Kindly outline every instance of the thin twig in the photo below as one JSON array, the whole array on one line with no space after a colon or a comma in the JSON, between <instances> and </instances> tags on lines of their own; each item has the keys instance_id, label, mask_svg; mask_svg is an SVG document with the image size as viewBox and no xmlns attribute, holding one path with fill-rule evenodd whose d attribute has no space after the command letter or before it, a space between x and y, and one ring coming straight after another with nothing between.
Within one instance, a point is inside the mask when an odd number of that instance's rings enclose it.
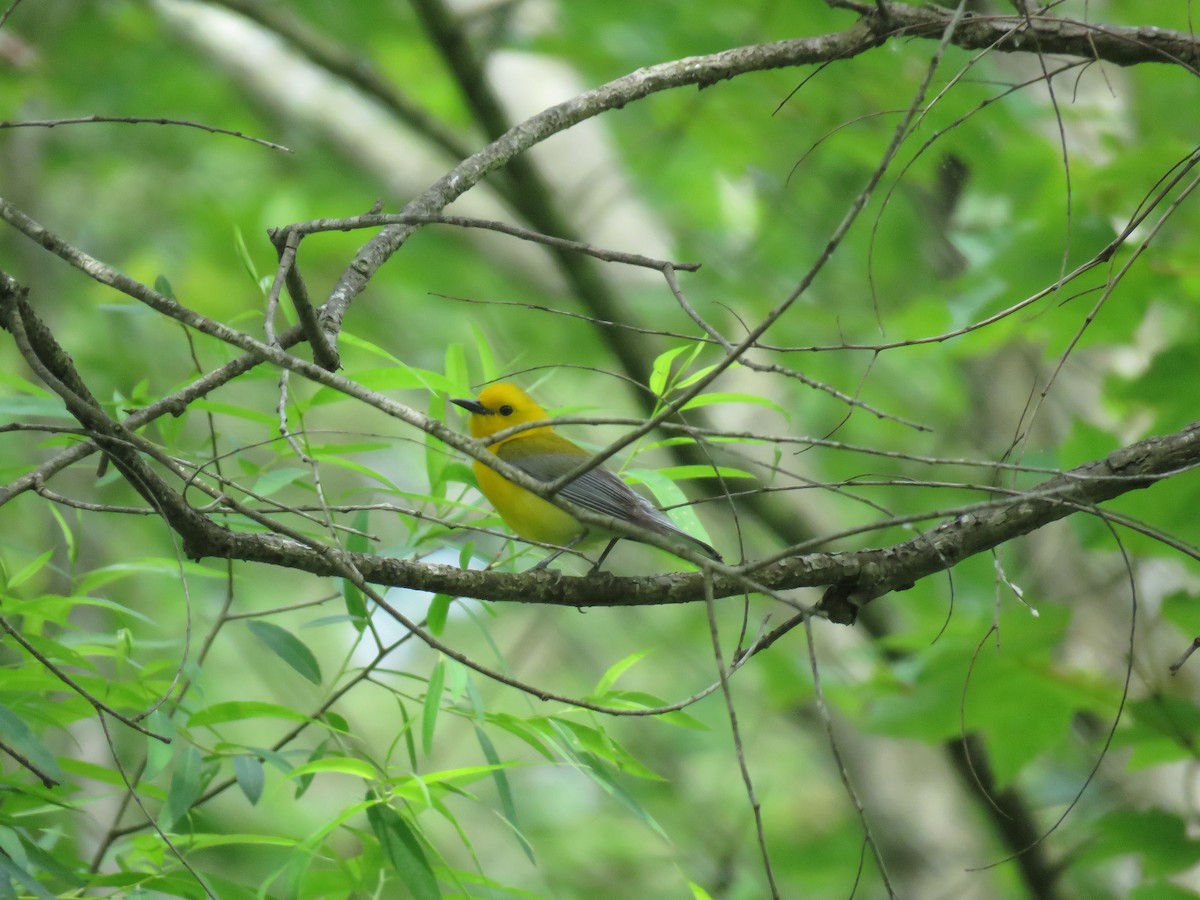
<instances>
[{"instance_id":1,"label":"thin twig","mask_svg":"<svg viewBox=\"0 0 1200 900\"><path fill-rule=\"evenodd\" d=\"M289 153L294 152L286 146L236 131L193 121L158 117L140 117L91 115L93 116L37 120L0 121L0 130L32 127L51 128L62 126L101 123L134 124L152 124L194 128L211 133L225 135L248 141L273 150Z\"/></svg>"}]
</instances>

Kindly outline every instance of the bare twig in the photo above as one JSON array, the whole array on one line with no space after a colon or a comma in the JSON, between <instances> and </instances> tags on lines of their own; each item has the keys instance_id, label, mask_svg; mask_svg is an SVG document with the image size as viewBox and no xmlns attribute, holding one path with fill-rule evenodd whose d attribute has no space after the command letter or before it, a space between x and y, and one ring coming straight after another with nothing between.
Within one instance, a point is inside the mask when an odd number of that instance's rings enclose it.
<instances>
[{"instance_id":1,"label":"bare twig","mask_svg":"<svg viewBox=\"0 0 1200 900\"><path fill-rule=\"evenodd\" d=\"M103 123L128 124L154 124L158 125L193 128L211 133L235 137L274 150L289 153L294 152L286 146L232 130L193 121L158 117L107 116L93 115L92 116L41 120L0 121L0 130L31 127L50 128L75 125Z\"/></svg>"}]
</instances>

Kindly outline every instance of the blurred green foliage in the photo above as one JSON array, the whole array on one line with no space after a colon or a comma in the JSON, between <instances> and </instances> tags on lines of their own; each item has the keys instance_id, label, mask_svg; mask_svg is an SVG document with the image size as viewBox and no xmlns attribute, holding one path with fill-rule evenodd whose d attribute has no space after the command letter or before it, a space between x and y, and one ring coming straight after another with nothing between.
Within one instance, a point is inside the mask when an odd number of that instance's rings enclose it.
<instances>
[{"instance_id":1,"label":"blurred green foliage","mask_svg":"<svg viewBox=\"0 0 1200 900\"><path fill-rule=\"evenodd\" d=\"M420 644L348 584L250 564L190 560L160 518L111 470L98 478L94 456L55 475L46 487L98 510L24 492L0 510L0 805L0 897L767 897L767 880L720 690L670 714L618 718L524 695ZM1195 76L1172 65L1070 67L1045 90L1037 57L947 50L914 129L845 242L747 359L789 371L731 367L691 406L689 421L741 435L705 445L725 483L682 462L676 435L657 432L614 463L666 504L707 495L694 514L729 560L769 558L794 540L871 527L820 549L885 546L974 503L1194 421L1200 212L1186 197L1127 273L1114 280L1150 226L1101 266L998 322L944 341L922 341L985 320L1046 289L1103 249L1195 143ZM1194 471L1106 506L1145 525L1141 532L1082 514L876 602L855 629L813 623L821 704L801 629L740 667L730 684L775 877L786 898L885 895L842 765L901 896L1194 897L1197 857L1189 786L1197 731L1195 667L1166 671L1199 631L1194 533L1200 480ZM389 110L220 4L47 1L18 5L1 31L0 118L9 122L96 115L185 119L287 145L291 153L192 128L126 123L0 129L0 195L76 247L150 285L163 278L183 305L259 337L276 255L264 232L296 221L399 208L457 162ZM820 69L778 70L651 96L552 139L533 153L560 213L588 242L704 266L678 278L693 309L734 344L797 287L876 168L929 65L935 42L910 37ZM444 401L503 375L522 381L557 413L641 417L722 358L655 274L595 264L621 303L622 320L602 323L540 248L495 235L433 226L416 233L354 302L340 340L344 376L460 427ZM279 435L279 373L262 366L142 432L185 468L310 536L348 549L450 565L528 568L542 553L505 540L499 519L480 505L468 466L439 442L338 392L291 377L286 415L295 446ZM669 2L628 5L559 2L466 5L461 24L513 120L644 66L754 43L845 30L854 15L817 4ZM468 658L551 692L625 710L652 710L709 689L718 679L703 605L577 610L392 591L387 600ZM0 230L0 267L19 281L110 415L122 418L238 355L82 275L6 226ZM446 62L409 6L299 0L273 10L379 74L473 151L487 142ZM5 337L0 343L0 419L22 424L72 424ZM305 239L298 266L319 303L370 234L333 232ZM1187 5L1119 0L1054 7L1091 21L1188 29ZM755 595L717 604L725 657L793 612ZM989 797L1018 795L1054 880L1041 886L1014 854ZM75 433L5 432L0 487L77 442ZM448 211L522 221L495 174ZM623 575L665 571L679 561L626 541L610 565ZM652 385L632 387L612 354L613 342L641 340ZM749 512L745 496L766 488L794 529L789 535ZM954 747L970 735L975 776L953 767ZM607 425L573 434L599 448L621 432ZM229 528L262 527L224 512Z\"/></svg>"}]
</instances>

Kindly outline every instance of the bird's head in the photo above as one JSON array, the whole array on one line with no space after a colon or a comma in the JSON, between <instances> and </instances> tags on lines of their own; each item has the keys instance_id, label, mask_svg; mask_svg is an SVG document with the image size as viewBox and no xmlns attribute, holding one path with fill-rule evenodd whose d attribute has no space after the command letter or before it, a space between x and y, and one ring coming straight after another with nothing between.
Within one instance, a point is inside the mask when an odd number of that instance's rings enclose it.
<instances>
[{"instance_id":1,"label":"bird's head","mask_svg":"<svg viewBox=\"0 0 1200 900\"><path fill-rule=\"evenodd\" d=\"M488 386L474 399L452 399L452 402L470 413L470 430L473 437L484 438L515 425L545 420L549 418L545 410L520 388L510 383L499 383Z\"/></svg>"}]
</instances>

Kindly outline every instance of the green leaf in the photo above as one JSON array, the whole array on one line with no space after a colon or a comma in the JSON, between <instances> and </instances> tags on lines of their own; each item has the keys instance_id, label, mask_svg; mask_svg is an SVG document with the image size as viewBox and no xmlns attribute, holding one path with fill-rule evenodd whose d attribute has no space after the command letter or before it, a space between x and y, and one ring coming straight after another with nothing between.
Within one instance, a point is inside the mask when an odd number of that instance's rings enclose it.
<instances>
[{"instance_id":1,"label":"green leaf","mask_svg":"<svg viewBox=\"0 0 1200 900\"><path fill-rule=\"evenodd\" d=\"M598 681L591 695L601 697L607 694L621 674L622 674L649 654L651 650L641 650L627 656L611 666Z\"/></svg>"},{"instance_id":2,"label":"green leaf","mask_svg":"<svg viewBox=\"0 0 1200 900\"><path fill-rule=\"evenodd\" d=\"M79 594L88 594L100 587L121 579L138 575L159 575L176 582L180 577L200 577L224 580L226 576L224 572L191 561L166 558L150 558L141 558L135 562L121 563L95 568L82 577L77 588Z\"/></svg>"},{"instance_id":3,"label":"green leaf","mask_svg":"<svg viewBox=\"0 0 1200 900\"><path fill-rule=\"evenodd\" d=\"M702 367L698 370L687 377L677 380L673 387L674 391L682 391L714 370L716 367L716 364ZM686 404L683 409L688 408ZM693 353L693 358L697 354ZM701 346L698 343L697 348Z\"/></svg>"},{"instance_id":4,"label":"green leaf","mask_svg":"<svg viewBox=\"0 0 1200 900\"><path fill-rule=\"evenodd\" d=\"M349 775L369 781L375 781L380 775L378 769L370 763L359 758L343 756L323 756L295 768L288 774L288 778L302 778L316 774L332 773Z\"/></svg>"},{"instance_id":5,"label":"green leaf","mask_svg":"<svg viewBox=\"0 0 1200 900\"><path fill-rule=\"evenodd\" d=\"M1118 809L1100 818L1090 830L1093 839L1079 851L1083 858L1092 861L1127 855L1136 855L1141 857L1144 875L1152 877L1171 875L1188 869L1200 862L1200 842L1188 836L1186 823L1180 816L1157 809L1142 810Z\"/></svg>"},{"instance_id":6,"label":"green leaf","mask_svg":"<svg viewBox=\"0 0 1200 900\"><path fill-rule=\"evenodd\" d=\"M346 610L358 632L362 633L369 623L369 617L365 594L348 579L342 579L342 591ZM369 543L367 537L369 514L367 510L360 510L356 513L353 523L354 532L351 533L346 542L347 550L353 553L366 553Z\"/></svg>"},{"instance_id":7,"label":"green leaf","mask_svg":"<svg viewBox=\"0 0 1200 900\"><path fill-rule=\"evenodd\" d=\"M19 394L42 398L55 401L59 409L63 408L61 402L57 396L47 389L12 372L0 371L0 386L6 386Z\"/></svg>"},{"instance_id":8,"label":"green leaf","mask_svg":"<svg viewBox=\"0 0 1200 900\"><path fill-rule=\"evenodd\" d=\"M670 507L666 514L685 532L707 543L712 543L697 514L675 482L658 471L645 469L628 469L624 473L630 480L644 484L652 491L659 505L664 508Z\"/></svg>"},{"instance_id":9,"label":"green leaf","mask_svg":"<svg viewBox=\"0 0 1200 900\"><path fill-rule=\"evenodd\" d=\"M73 568L76 563L78 558L78 546L73 529L68 524L63 516L55 506L51 505L48 510L53 516L63 535L64 541L67 547L67 558Z\"/></svg>"},{"instance_id":10,"label":"green leaf","mask_svg":"<svg viewBox=\"0 0 1200 900\"><path fill-rule=\"evenodd\" d=\"M656 709L667 706L668 702L662 698L646 692L617 690L610 689L602 698L604 705L624 709ZM669 724L694 730L709 731L708 726L682 710L676 710L671 712L661 713L653 717L656 722Z\"/></svg>"},{"instance_id":11,"label":"green leaf","mask_svg":"<svg viewBox=\"0 0 1200 900\"><path fill-rule=\"evenodd\" d=\"M163 831L172 831L177 823L188 814L201 792L201 775L202 759L198 750L189 743L181 746L176 758L166 802L159 814L158 825Z\"/></svg>"},{"instance_id":12,"label":"green leaf","mask_svg":"<svg viewBox=\"0 0 1200 900\"><path fill-rule=\"evenodd\" d=\"M602 760L620 769L621 771L644 779L662 781L662 777L648 768L630 754L626 749L603 730L564 718L555 718L552 723L560 732L567 731L573 736L583 750L597 760Z\"/></svg>"},{"instance_id":13,"label":"green leaf","mask_svg":"<svg viewBox=\"0 0 1200 900\"><path fill-rule=\"evenodd\" d=\"M397 694L393 697L399 710L402 726L399 732L403 737L409 764L409 768L413 771L417 771L419 767L415 742L413 735L413 723L403 699Z\"/></svg>"},{"instance_id":14,"label":"green leaf","mask_svg":"<svg viewBox=\"0 0 1200 900\"><path fill-rule=\"evenodd\" d=\"M0 825L0 859L5 855L23 869L28 868L29 860L20 836L15 830L5 825ZM4 885L0 883L0 890Z\"/></svg>"},{"instance_id":15,"label":"green leaf","mask_svg":"<svg viewBox=\"0 0 1200 900\"><path fill-rule=\"evenodd\" d=\"M442 636L452 599L448 594L437 594L431 599L426 618L426 622L429 632L435 636Z\"/></svg>"},{"instance_id":16,"label":"green leaf","mask_svg":"<svg viewBox=\"0 0 1200 900\"><path fill-rule=\"evenodd\" d=\"M7 590L15 590L43 569L54 553L53 549L43 552L12 575L8 580Z\"/></svg>"},{"instance_id":17,"label":"green leaf","mask_svg":"<svg viewBox=\"0 0 1200 900\"><path fill-rule=\"evenodd\" d=\"M485 758L494 769L493 776L504 817L512 829L523 851L532 864L537 865L533 849L519 828L517 814L510 785L498 754L491 740L483 729L475 725L475 734Z\"/></svg>"},{"instance_id":18,"label":"green leaf","mask_svg":"<svg viewBox=\"0 0 1200 900\"><path fill-rule=\"evenodd\" d=\"M486 720L515 736L532 748L546 759L552 761L556 759L555 754L546 742L548 735L534 724L506 713L489 713Z\"/></svg>"},{"instance_id":19,"label":"green leaf","mask_svg":"<svg viewBox=\"0 0 1200 900\"><path fill-rule=\"evenodd\" d=\"M246 272L250 277L252 282L257 286L260 284L260 277L257 270L245 241L241 228L235 225L234 228L234 234L235 250Z\"/></svg>"},{"instance_id":20,"label":"green leaf","mask_svg":"<svg viewBox=\"0 0 1200 900\"><path fill-rule=\"evenodd\" d=\"M253 619L246 622L251 632L269 649L296 671L312 683L318 685L322 682L319 665L314 655L307 645L289 631L272 623Z\"/></svg>"},{"instance_id":21,"label":"green leaf","mask_svg":"<svg viewBox=\"0 0 1200 900\"><path fill-rule=\"evenodd\" d=\"M422 746L426 757L431 753L437 718L440 708L445 675L445 668L444 661L439 659L430 676L424 702L422 721Z\"/></svg>"},{"instance_id":22,"label":"green leaf","mask_svg":"<svg viewBox=\"0 0 1200 900\"><path fill-rule=\"evenodd\" d=\"M151 714L144 724L154 733L167 737L172 743L166 743L156 740L149 740L147 744L143 777L146 781L154 779L167 768L175 752L176 739L178 732L178 724L176 718L168 715L160 708Z\"/></svg>"},{"instance_id":23,"label":"green leaf","mask_svg":"<svg viewBox=\"0 0 1200 900\"><path fill-rule=\"evenodd\" d=\"M38 738L21 717L5 706L0 705L0 735L6 744L23 755L44 774L60 783L66 780L66 776L52 753Z\"/></svg>"},{"instance_id":24,"label":"green leaf","mask_svg":"<svg viewBox=\"0 0 1200 900\"><path fill-rule=\"evenodd\" d=\"M387 361L390 366L406 367L401 359L377 344L360 337L343 329L339 337L339 342L346 346L362 350L370 355L377 356Z\"/></svg>"},{"instance_id":25,"label":"green leaf","mask_svg":"<svg viewBox=\"0 0 1200 900\"><path fill-rule=\"evenodd\" d=\"M331 710L327 710L320 715L320 720L332 731L345 735L350 735L351 731L347 720L339 714Z\"/></svg>"},{"instance_id":26,"label":"green leaf","mask_svg":"<svg viewBox=\"0 0 1200 900\"><path fill-rule=\"evenodd\" d=\"M1177 627L1188 638L1194 638L1200 635L1200 597L1186 591L1178 591L1165 598L1162 603L1161 615Z\"/></svg>"},{"instance_id":27,"label":"green leaf","mask_svg":"<svg viewBox=\"0 0 1200 900\"><path fill-rule=\"evenodd\" d=\"M252 805L256 805L261 796L265 781L265 773L261 762L257 757L249 755L238 755L233 758L233 765L236 781L243 793Z\"/></svg>"},{"instance_id":28,"label":"green leaf","mask_svg":"<svg viewBox=\"0 0 1200 900\"><path fill-rule=\"evenodd\" d=\"M440 900L442 895L438 884L420 841L406 820L391 807L378 803L367 808L367 819L386 857L416 900Z\"/></svg>"},{"instance_id":29,"label":"green leaf","mask_svg":"<svg viewBox=\"0 0 1200 900\"><path fill-rule=\"evenodd\" d=\"M154 290L166 297L176 300L176 296L169 280L165 275L160 274L155 277L154 284Z\"/></svg>"},{"instance_id":30,"label":"green leaf","mask_svg":"<svg viewBox=\"0 0 1200 900\"><path fill-rule=\"evenodd\" d=\"M315 777L315 773L310 771L300 774L296 781L295 800L303 796L311 785ZM315 747L309 755L309 761L310 763L323 759L326 754L327 747L329 746L329 741L323 741ZM293 770L289 770L289 776Z\"/></svg>"},{"instance_id":31,"label":"green leaf","mask_svg":"<svg viewBox=\"0 0 1200 900\"><path fill-rule=\"evenodd\" d=\"M790 419L786 409L770 398L759 395L737 392L712 392L699 394L683 405L682 410L694 409L718 404L735 403L742 403L758 405L771 409L781 414L786 419Z\"/></svg>"},{"instance_id":32,"label":"green leaf","mask_svg":"<svg viewBox=\"0 0 1200 900\"><path fill-rule=\"evenodd\" d=\"M48 397L5 397L0 400L0 416L14 420L21 420L31 418L74 419L60 400Z\"/></svg>"},{"instance_id":33,"label":"green leaf","mask_svg":"<svg viewBox=\"0 0 1200 900\"><path fill-rule=\"evenodd\" d=\"M356 630L360 633L366 628L369 621L365 596L349 579L341 579L344 604L347 610L347 615L352 622Z\"/></svg>"},{"instance_id":34,"label":"green leaf","mask_svg":"<svg viewBox=\"0 0 1200 900\"><path fill-rule=\"evenodd\" d=\"M670 349L659 355L654 361L649 382L649 387L652 393L659 397L665 397L667 387L673 361L681 354L691 349L693 357L701 345L684 345Z\"/></svg>"},{"instance_id":35,"label":"green leaf","mask_svg":"<svg viewBox=\"0 0 1200 900\"><path fill-rule=\"evenodd\" d=\"M294 467L280 467L263 473L255 482L250 490L253 494L264 497L270 496L285 487L300 479L308 477L310 473L309 469Z\"/></svg>"},{"instance_id":36,"label":"green leaf","mask_svg":"<svg viewBox=\"0 0 1200 900\"><path fill-rule=\"evenodd\" d=\"M1197 738L1200 734L1200 709L1189 699L1156 693L1127 703L1123 727L1115 733L1113 743L1114 748L1128 747L1131 751L1128 763L1131 770L1170 762L1194 759Z\"/></svg>"},{"instance_id":37,"label":"green leaf","mask_svg":"<svg viewBox=\"0 0 1200 900\"><path fill-rule=\"evenodd\" d=\"M297 841L291 838L279 836L248 833L201 833L193 832L188 834L187 845L189 850L208 849L218 847L243 845L250 846L283 847L296 847Z\"/></svg>"},{"instance_id":38,"label":"green leaf","mask_svg":"<svg viewBox=\"0 0 1200 900\"><path fill-rule=\"evenodd\" d=\"M728 479L756 478L753 474L740 469L724 466L694 465L682 465L678 466L667 466L654 470L661 476L674 481L720 477Z\"/></svg>"},{"instance_id":39,"label":"green leaf","mask_svg":"<svg viewBox=\"0 0 1200 900\"><path fill-rule=\"evenodd\" d=\"M17 898L16 894L11 892L9 885L13 882L23 885L30 894L44 900L55 900L55 895L51 893L31 874L4 855L0 853L0 897L10 897Z\"/></svg>"},{"instance_id":40,"label":"green leaf","mask_svg":"<svg viewBox=\"0 0 1200 900\"><path fill-rule=\"evenodd\" d=\"M216 415L225 415L272 427L277 427L279 420L277 415L252 407L244 407L202 398L192 402L189 407L189 411L200 411L212 413Z\"/></svg>"},{"instance_id":41,"label":"green leaf","mask_svg":"<svg viewBox=\"0 0 1200 900\"><path fill-rule=\"evenodd\" d=\"M442 785L460 787L479 780L493 774L498 768L494 765L475 765L443 770L419 775L403 776L395 780L398 790L405 790L424 799L428 795L427 790L430 785ZM518 767L518 763L500 763L499 768L503 769Z\"/></svg>"},{"instance_id":42,"label":"green leaf","mask_svg":"<svg viewBox=\"0 0 1200 900\"><path fill-rule=\"evenodd\" d=\"M230 701L211 705L190 715L187 722L190 727L201 727L254 718L276 718L300 722L311 721L308 716L285 706L261 701Z\"/></svg>"}]
</instances>

